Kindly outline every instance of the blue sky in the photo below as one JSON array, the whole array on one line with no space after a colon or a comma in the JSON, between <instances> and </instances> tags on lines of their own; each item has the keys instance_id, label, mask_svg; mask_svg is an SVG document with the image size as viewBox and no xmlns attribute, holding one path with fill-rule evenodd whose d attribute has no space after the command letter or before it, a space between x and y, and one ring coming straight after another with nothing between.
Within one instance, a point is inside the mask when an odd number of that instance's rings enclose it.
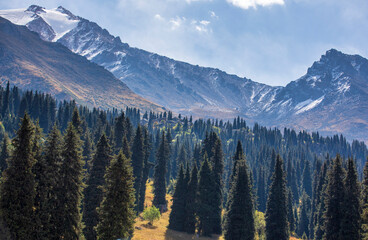
<instances>
[{"instance_id":1,"label":"blue sky","mask_svg":"<svg viewBox=\"0 0 368 240\"><path fill-rule=\"evenodd\" d=\"M133 47L137 47L179 60L203 66L218 68L227 72L271 85L285 85L289 82L298 78L306 73L308 67L330 48L335 48L349 54L359 54L368 58L368 0L362 0L103 0L13 0L0 2L0 9L25 8L32 4L36 4L48 8L55 8L61 5L75 14L95 22Z\"/></svg>"}]
</instances>

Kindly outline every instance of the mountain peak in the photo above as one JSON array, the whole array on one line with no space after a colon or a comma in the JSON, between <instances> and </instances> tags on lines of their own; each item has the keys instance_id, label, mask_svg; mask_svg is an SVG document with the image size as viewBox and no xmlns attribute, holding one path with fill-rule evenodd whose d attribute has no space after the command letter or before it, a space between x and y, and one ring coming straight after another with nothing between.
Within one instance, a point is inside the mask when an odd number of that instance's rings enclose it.
<instances>
[{"instance_id":1,"label":"mountain peak","mask_svg":"<svg viewBox=\"0 0 368 240\"><path fill-rule=\"evenodd\" d=\"M61 13L65 14L69 16L69 19L74 20L80 20L80 17L76 16L75 15L65 8L61 6L60 6L55 10Z\"/></svg>"},{"instance_id":2,"label":"mountain peak","mask_svg":"<svg viewBox=\"0 0 368 240\"><path fill-rule=\"evenodd\" d=\"M36 14L41 12L45 12L44 10L45 8L38 5L32 5L28 7L26 11L32 12Z\"/></svg>"}]
</instances>

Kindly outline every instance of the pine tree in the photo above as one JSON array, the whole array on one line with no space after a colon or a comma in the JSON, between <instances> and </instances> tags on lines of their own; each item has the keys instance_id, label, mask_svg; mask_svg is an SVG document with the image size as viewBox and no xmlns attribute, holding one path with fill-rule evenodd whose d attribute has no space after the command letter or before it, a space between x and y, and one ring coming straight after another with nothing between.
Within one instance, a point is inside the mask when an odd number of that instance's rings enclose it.
<instances>
[{"instance_id":1,"label":"pine tree","mask_svg":"<svg viewBox=\"0 0 368 240\"><path fill-rule=\"evenodd\" d=\"M341 239L345 240L349 240L353 239L360 240L360 216L361 212L360 203L360 185L358 181L358 177L354 161L351 157L348 161L347 172L346 177L344 181L345 191L344 201L342 205L343 209L343 218L341 221Z\"/></svg>"},{"instance_id":2,"label":"pine tree","mask_svg":"<svg viewBox=\"0 0 368 240\"><path fill-rule=\"evenodd\" d=\"M213 201L213 209L214 213L213 226L213 233L217 234L221 234L222 232L222 223L221 225L222 220L223 192L223 173L224 169L223 156L221 141L217 138L216 142L215 143L213 161L213 169L215 184L215 193Z\"/></svg>"},{"instance_id":3,"label":"pine tree","mask_svg":"<svg viewBox=\"0 0 368 240\"><path fill-rule=\"evenodd\" d=\"M326 191L326 196L325 201L326 209L324 215L324 235L323 239L340 239L341 222L344 215L342 205L344 198L344 184L343 180L345 175L345 172L342 166L342 162L341 158L338 154L333 162L333 165L328 174L328 181Z\"/></svg>"},{"instance_id":4,"label":"pine tree","mask_svg":"<svg viewBox=\"0 0 368 240\"><path fill-rule=\"evenodd\" d=\"M93 150L93 143L88 129L85 134L83 148L83 154L82 152L83 158L85 163L83 168L87 171L88 174L90 172L91 166L90 166L92 158Z\"/></svg>"},{"instance_id":5,"label":"pine tree","mask_svg":"<svg viewBox=\"0 0 368 240\"><path fill-rule=\"evenodd\" d=\"M259 168L258 179L257 194L258 206L258 210L264 213L266 209L266 205L267 201L266 196L266 189L265 182L266 180L265 175L265 171L263 167L261 167Z\"/></svg>"},{"instance_id":6,"label":"pine tree","mask_svg":"<svg viewBox=\"0 0 368 240\"><path fill-rule=\"evenodd\" d=\"M40 203L40 216L42 220L42 225L44 234L42 239L57 239L61 236L63 227L61 222L59 218L60 214L60 210L63 208L64 204L61 200L64 194L64 190L61 185L60 169L60 165L62 162L62 139L61 134L56 125L54 125L50 132L45 144L45 152L42 160L44 164L43 176L45 184L43 189L39 189L43 193L45 198Z\"/></svg>"},{"instance_id":7,"label":"pine tree","mask_svg":"<svg viewBox=\"0 0 368 240\"><path fill-rule=\"evenodd\" d=\"M82 132L82 126L81 128L82 123L78 110L78 109L76 106L73 111L72 118L71 122L76 131L79 136L81 136Z\"/></svg>"},{"instance_id":8,"label":"pine tree","mask_svg":"<svg viewBox=\"0 0 368 240\"><path fill-rule=\"evenodd\" d=\"M361 224L361 238L365 240L368 239L368 157L367 160L365 164L363 172L362 191L362 205Z\"/></svg>"},{"instance_id":9,"label":"pine tree","mask_svg":"<svg viewBox=\"0 0 368 240\"><path fill-rule=\"evenodd\" d=\"M281 156L277 155L274 173L272 177L272 182L270 186L269 197L268 197L266 213L266 239L269 240L277 239L280 240L285 240L289 239L288 227L287 204L287 196L285 178L282 165L282 161Z\"/></svg>"},{"instance_id":10,"label":"pine tree","mask_svg":"<svg viewBox=\"0 0 368 240\"><path fill-rule=\"evenodd\" d=\"M0 158L0 178L2 174L7 168L8 166L8 164L7 162L10 154L9 153L9 149L8 144L9 146L9 140L7 135L5 134L3 138L3 141L1 149Z\"/></svg>"},{"instance_id":11,"label":"pine tree","mask_svg":"<svg viewBox=\"0 0 368 240\"><path fill-rule=\"evenodd\" d=\"M248 174L248 169L245 160L237 163L236 169L236 173L233 179L232 187L230 191L229 202L229 208L226 214L225 224L224 231L224 236L226 240L236 240L240 239L249 240L253 240L255 236L254 210L252 192L252 188Z\"/></svg>"},{"instance_id":12,"label":"pine tree","mask_svg":"<svg viewBox=\"0 0 368 240\"><path fill-rule=\"evenodd\" d=\"M214 177L212 167L207 158L207 154L205 154L199 174L198 195L198 211L199 229L199 233L204 236L210 236L213 232L213 219L216 217L213 210L213 200L215 196Z\"/></svg>"},{"instance_id":13,"label":"pine tree","mask_svg":"<svg viewBox=\"0 0 368 240\"><path fill-rule=\"evenodd\" d=\"M187 186L185 181L183 165L180 165L179 175L178 176L173 197L173 202L170 215L168 228L173 230L180 231L184 231L185 222L186 214L185 216Z\"/></svg>"},{"instance_id":14,"label":"pine tree","mask_svg":"<svg viewBox=\"0 0 368 240\"><path fill-rule=\"evenodd\" d=\"M324 230L323 226L324 222L325 202L326 190L325 192L326 187L327 177L327 172L328 166L326 162L324 162L321 169L318 180L318 184L316 194L318 193L318 197L316 197L317 200L316 205L317 211L315 215L314 216L314 239L317 240L322 240L324 234Z\"/></svg>"},{"instance_id":15,"label":"pine tree","mask_svg":"<svg viewBox=\"0 0 368 240\"><path fill-rule=\"evenodd\" d=\"M61 211L60 220L61 218L63 229L62 227L61 237L65 239L79 239L81 232L81 226L79 206L80 206L81 196L82 176L83 164L81 150L81 142L78 134L72 123L69 123L64 136L64 141L62 151L63 162L62 162L60 170L62 190L64 191L61 197L61 201L64 205Z\"/></svg>"},{"instance_id":16,"label":"pine tree","mask_svg":"<svg viewBox=\"0 0 368 240\"><path fill-rule=\"evenodd\" d=\"M303 188L306 194L310 197L312 197L312 179L310 171L310 163L308 160L305 162L305 166L303 172L303 181L302 179Z\"/></svg>"},{"instance_id":17,"label":"pine tree","mask_svg":"<svg viewBox=\"0 0 368 240\"><path fill-rule=\"evenodd\" d=\"M97 235L95 229L99 221L97 209L100 205L103 198L102 188L105 183L104 174L105 176L105 170L109 163L111 159L111 153L112 151L107 138L105 134L103 134L100 139L96 147L96 151L92 160L92 166L89 177L87 181L87 186L84 190L83 217L83 222L85 226L83 230L83 233L86 239L91 239L89 240L97 239Z\"/></svg>"},{"instance_id":18,"label":"pine tree","mask_svg":"<svg viewBox=\"0 0 368 240\"><path fill-rule=\"evenodd\" d=\"M34 127L28 114L25 114L20 127L13 141L14 150L11 155L8 168L4 172L1 187L0 210L4 223L8 228L12 239L27 239L34 234L34 213L33 209L34 205L35 189L35 182L34 175L32 172L32 168L35 162L34 155L32 151L34 134Z\"/></svg>"},{"instance_id":19,"label":"pine tree","mask_svg":"<svg viewBox=\"0 0 368 240\"><path fill-rule=\"evenodd\" d=\"M190 179L188 185L186 197L185 212L186 216L185 217L185 221L184 230L190 234L194 234L196 229L196 219L198 208L198 170L196 164L194 164L191 172Z\"/></svg>"},{"instance_id":20,"label":"pine tree","mask_svg":"<svg viewBox=\"0 0 368 240\"><path fill-rule=\"evenodd\" d=\"M168 144L167 139L164 134L165 134L163 131L160 144L156 154L156 163L154 175L154 192L153 205L160 209L160 212L164 212L167 211L166 190L166 182L165 180L167 168L167 163L169 159L169 148Z\"/></svg>"},{"instance_id":21,"label":"pine tree","mask_svg":"<svg viewBox=\"0 0 368 240\"><path fill-rule=\"evenodd\" d=\"M49 185L49 179L45 176L47 164L42 156L42 141L43 137L42 130L39 125L38 120L35 125L35 128L33 142L32 151L34 155L35 163L33 166L32 171L35 177L35 187L36 193L34 201L35 227L34 235L32 237L36 239L47 239L47 233L49 229L43 229L48 223L48 212L44 211L43 206L47 204L47 195L46 197L47 189L47 185Z\"/></svg>"},{"instance_id":22,"label":"pine tree","mask_svg":"<svg viewBox=\"0 0 368 240\"><path fill-rule=\"evenodd\" d=\"M310 201L308 194L304 193L302 199L301 207L299 216L299 220L297 230L297 234L300 236L306 235L308 238L309 234L309 212L308 201Z\"/></svg>"},{"instance_id":23,"label":"pine tree","mask_svg":"<svg viewBox=\"0 0 368 240\"><path fill-rule=\"evenodd\" d=\"M139 212L142 212L144 209L145 198L146 190L146 186L148 178L151 165L148 161L148 160L150 156L151 148L150 137L147 129L145 127L144 132L144 162L143 166L144 166L142 175L142 179L140 189L140 193L139 197L140 197L138 209Z\"/></svg>"},{"instance_id":24,"label":"pine tree","mask_svg":"<svg viewBox=\"0 0 368 240\"><path fill-rule=\"evenodd\" d=\"M293 209L293 204L292 193L290 189L288 191L288 200L287 204L288 212L288 217L289 227L290 233L294 231L295 231L295 221Z\"/></svg>"},{"instance_id":25,"label":"pine tree","mask_svg":"<svg viewBox=\"0 0 368 240\"><path fill-rule=\"evenodd\" d=\"M140 196L139 198L140 193L140 189L142 181L142 179L144 164L145 153L144 146L144 141L142 131L142 126L138 125L134 139L132 149L132 161L133 173L134 179L135 177L134 183L136 206L136 212L138 209L139 204Z\"/></svg>"},{"instance_id":26,"label":"pine tree","mask_svg":"<svg viewBox=\"0 0 368 240\"><path fill-rule=\"evenodd\" d=\"M115 147L114 145L115 153L118 153L122 147L123 145L123 137L126 136L125 133L125 116L123 112L115 119L114 130L114 139ZM129 158L128 156L127 158Z\"/></svg>"},{"instance_id":27,"label":"pine tree","mask_svg":"<svg viewBox=\"0 0 368 240\"><path fill-rule=\"evenodd\" d=\"M127 238L132 235L135 215L134 208L135 196L133 184L133 178L132 169L127 158L120 152L116 159L112 160L106 172L105 178L104 197L99 210L99 218L100 220L97 226L97 231L98 239L103 240L120 239Z\"/></svg>"}]
</instances>

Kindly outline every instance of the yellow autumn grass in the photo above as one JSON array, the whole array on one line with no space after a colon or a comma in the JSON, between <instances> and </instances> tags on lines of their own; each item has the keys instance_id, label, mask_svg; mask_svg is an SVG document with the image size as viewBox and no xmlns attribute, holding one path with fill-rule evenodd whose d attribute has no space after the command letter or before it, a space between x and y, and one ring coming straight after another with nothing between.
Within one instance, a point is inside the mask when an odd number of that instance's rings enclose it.
<instances>
[{"instance_id":1,"label":"yellow autumn grass","mask_svg":"<svg viewBox=\"0 0 368 240\"><path fill-rule=\"evenodd\" d=\"M192 240L196 239L205 240L223 240L223 236L214 236L210 238L208 237L198 237L198 236L170 230L167 227L169 223L169 217L171 209L172 199L171 195L167 195L168 205L168 211L165 213L163 213L160 220L154 222L153 226L149 226L147 221L143 220L141 216L137 217L136 220L134 234L132 240ZM152 185L152 181L148 181L147 184L145 204L145 207L149 207L152 206L153 195L152 190L153 186ZM290 240L298 240L297 238L291 237Z\"/></svg>"}]
</instances>

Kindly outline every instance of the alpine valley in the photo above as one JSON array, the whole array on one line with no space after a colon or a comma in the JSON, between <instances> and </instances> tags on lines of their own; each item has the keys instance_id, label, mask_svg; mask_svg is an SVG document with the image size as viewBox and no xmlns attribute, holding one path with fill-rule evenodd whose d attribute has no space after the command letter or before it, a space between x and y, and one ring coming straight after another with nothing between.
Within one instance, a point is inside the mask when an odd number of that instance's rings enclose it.
<instances>
[{"instance_id":1,"label":"alpine valley","mask_svg":"<svg viewBox=\"0 0 368 240\"><path fill-rule=\"evenodd\" d=\"M55 9L47 9L33 5L26 9L0 10L0 16L17 25L24 25L30 30L37 33L42 40L53 43L33 45L33 53L26 58L28 62L16 62L17 54L25 54L24 51L15 52L15 44L19 43L26 47L25 42L18 39L29 38L31 43L36 42L34 35L25 33L23 27L16 31L2 19L0 45L0 73L2 82L10 80L17 74L26 74L29 78L16 78L14 84L23 87L35 86L39 89L64 97L69 96L98 107L117 107L121 104L135 107L143 106L147 109L158 110L162 106L175 112L196 117L204 117L228 119L240 116L251 122L258 122L269 127L281 127L285 126L328 134L343 133L349 140L356 139L368 142L368 60L358 55L348 55L333 49L327 51L318 61L314 62L305 75L283 87L267 85L226 73L218 69L197 66L175 60L136 48L131 47L95 23L73 14L61 6ZM58 82L53 82L53 68L46 74L37 70L46 66L35 64L57 64L48 57L56 52L61 52L65 56L57 55L62 63L62 57L71 59L102 74L100 77L94 76L94 81L81 85L75 70L71 69L75 64L58 66L60 73L64 69L68 74L60 78ZM66 56L65 50L60 44L111 72L115 78L102 68L92 65L82 58ZM100 97L104 87L114 99ZM118 97L126 98L129 96L140 101L122 101ZM6 44L11 42L14 46L9 48ZM102 89L96 94L92 89ZM86 79L90 76L79 73ZM59 92L53 88L63 88ZM89 91L81 89L88 86ZM36 60L29 56L37 56ZM18 63L22 67L15 67ZM40 79L49 79L41 82Z\"/></svg>"}]
</instances>

